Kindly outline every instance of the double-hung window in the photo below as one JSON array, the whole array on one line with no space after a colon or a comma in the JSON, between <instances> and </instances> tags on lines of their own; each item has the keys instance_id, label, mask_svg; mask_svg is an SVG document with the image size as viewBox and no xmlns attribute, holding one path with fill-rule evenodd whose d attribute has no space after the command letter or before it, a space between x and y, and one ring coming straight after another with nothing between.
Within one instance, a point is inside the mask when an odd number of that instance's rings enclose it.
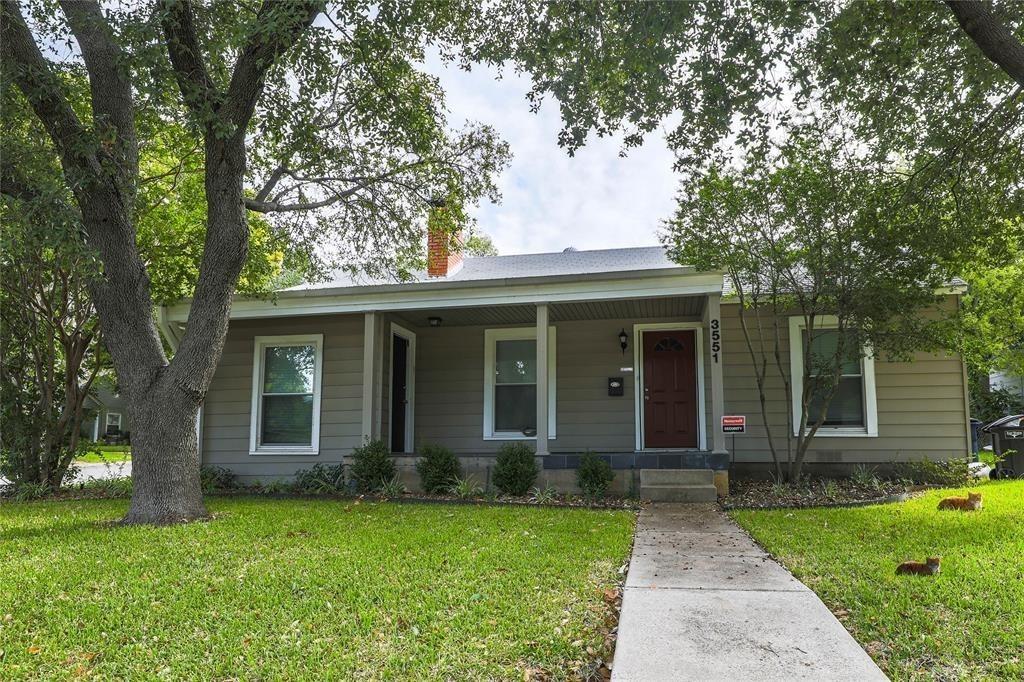
<instances>
[{"instance_id":1,"label":"double-hung window","mask_svg":"<svg viewBox=\"0 0 1024 682\"><path fill-rule=\"evenodd\" d=\"M536 328L521 328L517 329L485 329L484 439L526 439L536 437L537 385ZM555 327L549 327L548 348L548 418L549 438L555 438Z\"/></svg>"},{"instance_id":2,"label":"double-hung window","mask_svg":"<svg viewBox=\"0 0 1024 682\"><path fill-rule=\"evenodd\" d=\"M120 413L116 412L109 412L106 414L105 427L105 433L109 435L118 435L121 431L122 417Z\"/></svg>"},{"instance_id":3,"label":"double-hung window","mask_svg":"<svg viewBox=\"0 0 1024 682\"><path fill-rule=\"evenodd\" d=\"M794 433L798 433L805 376L813 383L807 415L809 428L821 417L823 402L830 392L832 396L816 434L820 436L877 436L877 410L875 390L874 359L867 350L858 346L852 333L837 330L835 318L825 316L813 329L807 330L803 317L791 317L790 324ZM833 384L837 362L839 371L837 383ZM805 369L805 363L808 359L811 365Z\"/></svg>"},{"instance_id":4,"label":"double-hung window","mask_svg":"<svg viewBox=\"0 0 1024 682\"><path fill-rule=\"evenodd\" d=\"M256 337L255 341L250 439L250 454L319 454L320 413L323 335L290 336Z\"/></svg>"}]
</instances>

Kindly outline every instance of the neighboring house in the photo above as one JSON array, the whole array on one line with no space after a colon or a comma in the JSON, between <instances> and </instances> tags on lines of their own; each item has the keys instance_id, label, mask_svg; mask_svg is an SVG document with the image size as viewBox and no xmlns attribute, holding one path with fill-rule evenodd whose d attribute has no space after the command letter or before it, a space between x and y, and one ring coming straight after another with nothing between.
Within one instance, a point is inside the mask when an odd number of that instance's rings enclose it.
<instances>
[{"instance_id":1,"label":"neighboring house","mask_svg":"<svg viewBox=\"0 0 1024 682\"><path fill-rule=\"evenodd\" d=\"M366 440L382 438L395 454L411 486L416 447L438 442L461 456L465 471L484 483L500 445L523 440L535 448L544 468L540 483L572 488L580 453L590 451L607 455L617 472L616 490L680 483L727 486L728 470L766 470L770 460L751 363L739 327L736 303L722 299L723 273L699 271L670 262L660 247L467 258L430 244L428 272L409 283L338 281L281 291L275 300L235 300L222 359L201 411L201 455L204 463L228 467L246 482L287 477L318 462L337 462ZM843 397L834 404L829 424L820 428L807 459L811 468L839 468L921 458L944 459L965 455L969 447L965 367L956 355L918 353L912 363L866 358L844 376ZM161 328L173 346L180 340L189 308L185 303L160 310ZM780 437L785 433L786 409L781 381L768 401ZM725 415L746 415L747 432L736 437L722 432ZM637 474L651 469L692 470L684 474ZM786 330L800 329L795 317Z\"/></svg>"},{"instance_id":2,"label":"neighboring house","mask_svg":"<svg viewBox=\"0 0 1024 682\"><path fill-rule=\"evenodd\" d=\"M123 440L130 432L128 417L123 398L117 394L113 388L103 384L98 384L92 393L87 396L85 402L85 409L91 417L82 421L82 436L90 440L97 441L106 439Z\"/></svg>"},{"instance_id":3,"label":"neighboring house","mask_svg":"<svg viewBox=\"0 0 1024 682\"><path fill-rule=\"evenodd\" d=\"M1011 393L1022 400L1024 400L1024 376L1017 376L1007 372L995 372L990 377L990 384L992 388L999 388L1007 391Z\"/></svg>"}]
</instances>

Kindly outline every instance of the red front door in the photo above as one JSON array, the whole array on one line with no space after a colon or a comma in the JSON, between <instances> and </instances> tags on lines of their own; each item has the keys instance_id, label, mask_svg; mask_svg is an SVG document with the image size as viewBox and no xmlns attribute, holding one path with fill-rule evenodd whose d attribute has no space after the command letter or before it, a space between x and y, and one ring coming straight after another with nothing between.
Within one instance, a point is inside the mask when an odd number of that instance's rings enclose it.
<instances>
[{"instance_id":1,"label":"red front door","mask_svg":"<svg viewBox=\"0 0 1024 682\"><path fill-rule=\"evenodd\" d=\"M643 351L644 355L642 380L644 407L644 448L694 448L698 447L697 406L696 339L695 330L643 331Z\"/></svg>"}]
</instances>

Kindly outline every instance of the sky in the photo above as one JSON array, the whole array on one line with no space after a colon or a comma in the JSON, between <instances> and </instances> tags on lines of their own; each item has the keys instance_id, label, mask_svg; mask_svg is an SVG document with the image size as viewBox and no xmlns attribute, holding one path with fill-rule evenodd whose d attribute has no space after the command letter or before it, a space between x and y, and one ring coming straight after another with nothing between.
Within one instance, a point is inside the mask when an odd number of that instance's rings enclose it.
<instances>
[{"instance_id":1,"label":"sky","mask_svg":"<svg viewBox=\"0 0 1024 682\"><path fill-rule=\"evenodd\" d=\"M548 99L537 114L531 113L525 96L529 89L529 78L506 68L503 72L478 65L469 73L433 58L427 60L426 69L438 77L445 90L450 124L457 127L467 120L490 124L510 146L514 158L497 182L503 198L500 204L483 203L475 212L479 231L491 236L501 255L558 251L571 246L580 250L657 245L661 221L672 216L677 179L672 170L673 157L660 134L649 135L643 147L631 149L625 158L620 158L621 140L613 138L593 139L572 158L556 142L561 125L556 101Z\"/></svg>"}]
</instances>

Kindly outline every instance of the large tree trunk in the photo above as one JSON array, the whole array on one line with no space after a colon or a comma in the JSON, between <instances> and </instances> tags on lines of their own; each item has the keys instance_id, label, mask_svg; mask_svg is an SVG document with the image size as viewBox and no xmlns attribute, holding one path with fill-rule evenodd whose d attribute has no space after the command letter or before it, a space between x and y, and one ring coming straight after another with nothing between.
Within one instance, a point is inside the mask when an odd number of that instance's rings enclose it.
<instances>
[{"instance_id":1,"label":"large tree trunk","mask_svg":"<svg viewBox=\"0 0 1024 682\"><path fill-rule=\"evenodd\" d=\"M165 376L151 388L137 395L128 395L130 421L132 425L132 475L133 489L131 501L124 523L166 524L205 518L208 514L203 502L199 473L199 459L196 428L198 405L193 399L176 388Z\"/></svg>"}]
</instances>

